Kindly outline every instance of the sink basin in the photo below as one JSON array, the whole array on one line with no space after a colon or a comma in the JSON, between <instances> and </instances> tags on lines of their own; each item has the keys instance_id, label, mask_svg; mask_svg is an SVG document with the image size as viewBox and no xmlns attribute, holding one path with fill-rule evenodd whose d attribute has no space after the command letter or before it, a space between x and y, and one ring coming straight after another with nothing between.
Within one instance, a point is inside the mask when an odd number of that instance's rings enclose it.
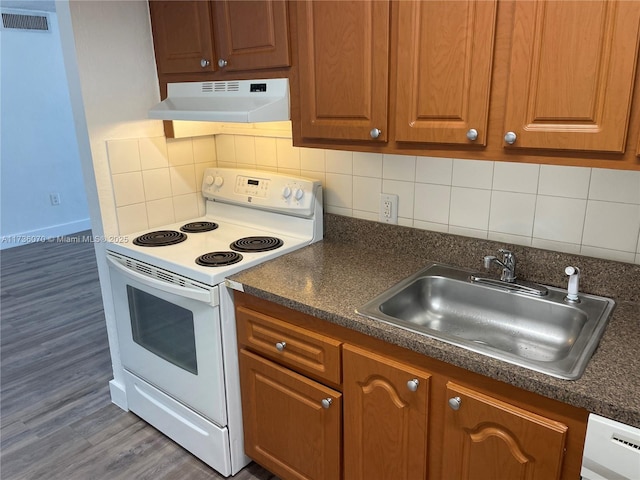
<instances>
[{"instance_id":1,"label":"sink basin","mask_svg":"<svg viewBox=\"0 0 640 480\"><path fill-rule=\"evenodd\" d=\"M580 377L598 344L615 305L612 299L580 293L580 303L569 303L564 300L567 291L547 286L548 292L545 296L536 296L514 290L508 285L476 283L471 281L473 271L437 264L433 264L399 283L356 310L359 314L398 326L411 331L498 359L559 378L574 380Z\"/></svg>"}]
</instances>

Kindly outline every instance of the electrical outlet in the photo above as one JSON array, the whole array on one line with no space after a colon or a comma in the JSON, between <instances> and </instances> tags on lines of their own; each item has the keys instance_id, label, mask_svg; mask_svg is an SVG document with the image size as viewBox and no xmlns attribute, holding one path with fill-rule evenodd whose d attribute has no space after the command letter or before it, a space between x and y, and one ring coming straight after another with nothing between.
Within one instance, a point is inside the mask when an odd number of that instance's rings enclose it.
<instances>
[{"instance_id":1,"label":"electrical outlet","mask_svg":"<svg viewBox=\"0 0 640 480\"><path fill-rule=\"evenodd\" d=\"M61 202L59 193L50 193L50 201L52 206L56 206L60 205Z\"/></svg>"},{"instance_id":2,"label":"electrical outlet","mask_svg":"<svg viewBox=\"0 0 640 480\"><path fill-rule=\"evenodd\" d=\"M380 196L380 200L379 221L392 224L398 224L398 195L394 194L386 194L382 193Z\"/></svg>"}]
</instances>

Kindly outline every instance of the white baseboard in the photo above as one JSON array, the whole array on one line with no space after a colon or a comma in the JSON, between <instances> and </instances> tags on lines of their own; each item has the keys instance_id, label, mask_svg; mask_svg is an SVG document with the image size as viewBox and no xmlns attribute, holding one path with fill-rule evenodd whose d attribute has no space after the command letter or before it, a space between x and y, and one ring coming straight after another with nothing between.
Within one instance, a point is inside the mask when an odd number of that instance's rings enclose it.
<instances>
[{"instance_id":1,"label":"white baseboard","mask_svg":"<svg viewBox=\"0 0 640 480\"><path fill-rule=\"evenodd\" d=\"M90 219L86 218L81 220L42 228L40 229L4 235L0 238L0 250L14 247L31 243L39 242L91 229Z\"/></svg>"},{"instance_id":2,"label":"white baseboard","mask_svg":"<svg viewBox=\"0 0 640 480\"><path fill-rule=\"evenodd\" d=\"M129 411L127 398L126 395L126 391L124 385L119 383L114 380L110 380L109 385L112 403L124 410Z\"/></svg>"}]
</instances>

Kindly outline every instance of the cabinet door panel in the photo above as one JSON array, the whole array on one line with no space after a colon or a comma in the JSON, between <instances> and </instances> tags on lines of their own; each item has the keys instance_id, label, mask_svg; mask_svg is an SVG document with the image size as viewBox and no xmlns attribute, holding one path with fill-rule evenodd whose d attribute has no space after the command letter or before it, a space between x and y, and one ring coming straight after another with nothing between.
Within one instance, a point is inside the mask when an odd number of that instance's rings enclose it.
<instances>
[{"instance_id":1,"label":"cabinet door panel","mask_svg":"<svg viewBox=\"0 0 640 480\"><path fill-rule=\"evenodd\" d=\"M213 2L214 6L216 45L221 59L227 61L227 65L223 67L225 71L234 71L281 67L290 66L288 14L285 0L260 0L258 1L219 1Z\"/></svg>"},{"instance_id":2,"label":"cabinet door panel","mask_svg":"<svg viewBox=\"0 0 640 480\"><path fill-rule=\"evenodd\" d=\"M401 141L485 145L487 124L496 14L496 1L442 1L399 2L398 57L396 105L396 140ZM477 138L471 142L467 137L467 133L471 128L477 130Z\"/></svg>"},{"instance_id":3,"label":"cabinet door panel","mask_svg":"<svg viewBox=\"0 0 640 480\"><path fill-rule=\"evenodd\" d=\"M422 480L426 479L427 416L430 376L421 370L346 344L343 348L344 364L344 410L345 478L352 480L410 480ZM411 392L406 383L418 379L418 389Z\"/></svg>"},{"instance_id":4,"label":"cabinet door panel","mask_svg":"<svg viewBox=\"0 0 640 480\"><path fill-rule=\"evenodd\" d=\"M567 432L566 425L546 418L500 401L465 387L449 382L447 386L447 398L460 397L460 406L457 411L446 406L443 463L450 478L463 479L477 478L478 472L483 472L482 478L501 478L529 480L551 480L560 478Z\"/></svg>"},{"instance_id":5,"label":"cabinet door panel","mask_svg":"<svg viewBox=\"0 0 640 480\"><path fill-rule=\"evenodd\" d=\"M387 104L389 52L389 2L385 0L330 1L300 2L298 12L301 124L302 137L313 138L371 140L370 132L374 127L382 131L376 141L385 141L387 133Z\"/></svg>"},{"instance_id":6,"label":"cabinet door panel","mask_svg":"<svg viewBox=\"0 0 640 480\"><path fill-rule=\"evenodd\" d=\"M245 449L247 455L282 478L293 479L335 480L340 478L342 397L340 393L249 352L243 349L240 353L240 363ZM332 399L329 408L323 408L321 401L328 398Z\"/></svg>"},{"instance_id":7,"label":"cabinet door panel","mask_svg":"<svg viewBox=\"0 0 640 480\"><path fill-rule=\"evenodd\" d=\"M164 74L171 73L189 73L215 70L214 47L212 38L211 15L209 2L201 1L162 1L158 0L149 2L156 57L159 72ZM204 59L210 63L203 67L200 62Z\"/></svg>"},{"instance_id":8,"label":"cabinet door panel","mask_svg":"<svg viewBox=\"0 0 640 480\"><path fill-rule=\"evenodd\" d=\"M555 1L515 2L511 60L504 129L516 133L517 137L513 147L619 152L624 151L638 52L640 21L640 2L610 0L590 1Z\"/></svg>"}]
</instances>

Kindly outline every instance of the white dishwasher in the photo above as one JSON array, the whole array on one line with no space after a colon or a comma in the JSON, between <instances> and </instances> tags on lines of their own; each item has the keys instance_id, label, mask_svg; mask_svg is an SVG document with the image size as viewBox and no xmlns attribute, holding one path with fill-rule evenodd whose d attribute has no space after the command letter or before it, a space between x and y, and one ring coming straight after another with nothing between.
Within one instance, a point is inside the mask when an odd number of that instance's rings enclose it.
<instances>
[{"instance_id":1,"label":"white dishwasher","mask_svg":"<svg viewBox=\"0 0 640 480\"><path fill-rule=\"evenodd\" d=\"M591 413L588 422L581 474L583 480L640 480L640 429L611 420Z\"/></svg>"}]
</instances>

